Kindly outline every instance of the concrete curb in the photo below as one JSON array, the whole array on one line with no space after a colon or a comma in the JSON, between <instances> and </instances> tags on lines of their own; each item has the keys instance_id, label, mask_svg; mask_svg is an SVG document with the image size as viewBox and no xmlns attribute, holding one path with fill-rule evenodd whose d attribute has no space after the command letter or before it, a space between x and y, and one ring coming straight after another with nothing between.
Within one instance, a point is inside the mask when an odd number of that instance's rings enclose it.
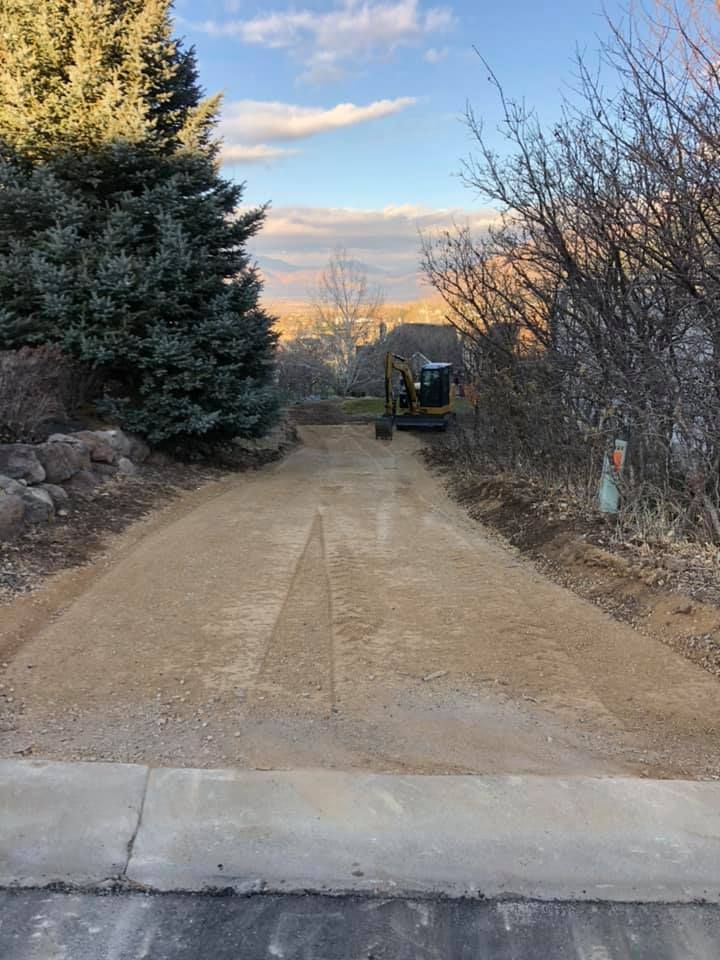
<instances>
[{"instance_id":1,"label":"concrete curb","mask_svg":"<svg viewBox=\"0 0 720 960\"><path fill-rule=\"evenodd\" d=\"M149 773L145 767L110 764L46 764L0 759L0 885L43 886L54 883L66 883L79 886L96 885L123 874L127 867L130 845L138 826Z\"/></svg>"},{"instance_id":2,"label":"concrete curb","mask_svg":"<svg viewBox=\"0 0 720 960\"><path fill-rule=\"evenodd\" d=\"M626 779L519 777L412 777L313 771L266 773L244 771L160 770L118 765L0 761L0 886L38 887L54 883L85 887L111 882L158 891L317 892L532 899L563 901L667 902L720 901L720 784Z\"/></svg>"}]
</instances>

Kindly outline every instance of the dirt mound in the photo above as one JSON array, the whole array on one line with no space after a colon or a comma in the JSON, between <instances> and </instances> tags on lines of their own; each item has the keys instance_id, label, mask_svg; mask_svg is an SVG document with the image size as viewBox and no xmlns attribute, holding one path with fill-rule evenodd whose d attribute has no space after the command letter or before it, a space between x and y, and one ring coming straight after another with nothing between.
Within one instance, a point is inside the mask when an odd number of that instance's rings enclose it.
<instances>
[{"instance_id":1,"label":"dirt mound","mask_svg":"<svg viewBox=\"0 0 720 960\"><path fill-rule=\"evenodd\" d=\"M550 497L540 484L504 474L478 475L467 469L455 471L437 446L425 450L426 459L444 472L451 493L473 518L499 531L516 548L532 557L553 578L619 619L660 640L715 675L720 677L720 583L716 557L702 548L689 545L622 543L614 541L612 521L599 516L587 517L580 505L560 496Z\"/></svg>"}]
</instances>

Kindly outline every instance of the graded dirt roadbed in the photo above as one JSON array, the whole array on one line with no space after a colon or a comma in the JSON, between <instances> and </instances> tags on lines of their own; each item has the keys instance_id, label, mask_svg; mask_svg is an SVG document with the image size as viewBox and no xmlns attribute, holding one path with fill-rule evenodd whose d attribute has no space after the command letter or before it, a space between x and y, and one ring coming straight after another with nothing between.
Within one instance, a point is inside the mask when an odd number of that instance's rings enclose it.
<instances>
[{"instance_id":1,"label":"graded dirt roadbed","mask_svg":"<svg viewBox=\"0 0 720 960\"><path fill-rule=\"evenodd\" d=\"M117 540L94 566L55 578L34 596L1 609L0 678L0 755L55 759L109 760L175 766L280 769L318 767L410 773L644 774L659 777L712 777L720 775L720 686L717 680L654 640L641 636L548 580L467 517L420 462L416 438L399 434L390 446L375 442L370 425L303 427L303 444L281 464L204 487Z\"/></svg>"}]
</instances>

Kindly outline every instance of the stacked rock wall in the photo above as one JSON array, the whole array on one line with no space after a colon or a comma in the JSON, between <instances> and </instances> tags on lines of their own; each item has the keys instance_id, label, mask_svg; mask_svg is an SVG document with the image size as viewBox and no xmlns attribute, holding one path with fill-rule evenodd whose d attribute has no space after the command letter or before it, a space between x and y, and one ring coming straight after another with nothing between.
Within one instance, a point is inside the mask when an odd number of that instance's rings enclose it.
<instances>
[{"instance_id":1,"label":"stacked rock wall","mask_svg":"<svg viewBox=\"0 0 720 960\"><path fill-rule=\"evenodd\" d=\"M140 439L118 429L97 431L86 430L67 434L55 434L41 444L0 444L0 540L12 539L21 533L26 524L49 522L64 512L70 497L91 495L98 486L118 475L134 475L138 466L150 457L150 448Z\"/></svg>"}]
</instances>

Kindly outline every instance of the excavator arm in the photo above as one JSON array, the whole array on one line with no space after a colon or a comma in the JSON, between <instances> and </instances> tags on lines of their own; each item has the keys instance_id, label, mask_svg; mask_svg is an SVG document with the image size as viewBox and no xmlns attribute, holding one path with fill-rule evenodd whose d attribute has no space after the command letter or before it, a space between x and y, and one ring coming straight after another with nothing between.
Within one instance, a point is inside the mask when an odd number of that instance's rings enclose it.
<instances>
[{"instance_id":1,"label":"excavator arm","mask_svg":"<svg viewBox=\"0 0 720 960\"><path fill-rule=\"evenodd\" d=\"M411 368L407 360L401 356L388 352L385 359L385 416L392 417L395 413L395 403L393 391L393 375L396 370L402 376L411 411L416 412L419 408L419 400L416 389Z\"/></svg>"}]
</instances>

